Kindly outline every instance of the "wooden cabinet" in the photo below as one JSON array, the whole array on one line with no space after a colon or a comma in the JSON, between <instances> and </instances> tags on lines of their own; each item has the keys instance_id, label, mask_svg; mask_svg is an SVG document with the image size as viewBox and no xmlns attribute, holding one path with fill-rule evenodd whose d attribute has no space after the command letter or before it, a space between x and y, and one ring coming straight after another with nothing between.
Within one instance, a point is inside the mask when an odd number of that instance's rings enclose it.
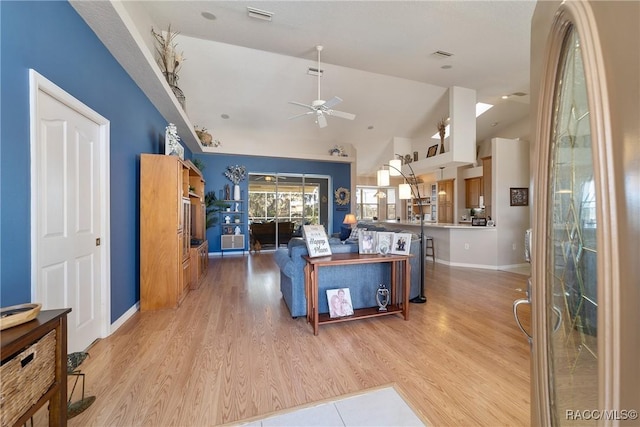
<instances>
[{"instance_id":1,"label":"wooden cabinet","mask_svg":"<svg viewBox=\"0 0 640 427\"><path fill-rule=\"evenodd\" d=\"M189 290L191 282L190 250L192 235L198 235L204 238L204 223L196 217L201 215L200 207L204 202L204 181L199 170L190 161L184 161L174 156L141 154L140 203L140 307L142 311L177 307Z\"/></svg>"},{"instance_id":2,"label":"wooden cabinet","mask_svg":"<svg viewBox=\"0 0 640 427\"><path fill-rule=\"evenodd\" d=\"M477 177L473 178L465 179L465 205L467 209L478 208L480 207L480 196L483 195L483 181L481 177Z\"/></svg>"},{"instance_id":3,"label":"wooden cabinet","mask_svg":"<svg viewBox=\"0 0 640 427\"><path fill-rule=\"evenodd\" d=\"M492 216L492 157L482 157L483 171L483 192L485 208L485 214L487 217Z\"/></svg>"},{"instance_id":4,"label":"wooden cabinet","mask_svg":"<svg viewBox=\"0 0 640 427\"><path fill-rule=\"evenodd\" d=\"M453 223L454 221L453 209L454 203L454 179L439 181L438 184L438 222L443 223Z\"/></svg>"},{"instance_id":5,"label":"wooden cabinet","mask_svg":"<svg viewBox=\"0 0 640 427\"><path fill-rule=\"evenodd\" d=\"M191 281L190 285L191 289L197 289L201 285L202 281L206 275L208 267L208 242L206 241L199 246L191 248L190 253Z\"/></svg>"},{"instance_id":6,"label":"wooden cabinet","mask_svg":"<svg viewBox=\"0 0 640 427\"><path fill-rule=\"evenodd\" d=\"M72 309L53 310L41 311L35 319L3 330L1 336L2 382L0 386L3 401L1 415L2 425L26 425L30 418L48 402L48 416L49 426L67 426L67 315Z\"/></svg>"}]
</instances>

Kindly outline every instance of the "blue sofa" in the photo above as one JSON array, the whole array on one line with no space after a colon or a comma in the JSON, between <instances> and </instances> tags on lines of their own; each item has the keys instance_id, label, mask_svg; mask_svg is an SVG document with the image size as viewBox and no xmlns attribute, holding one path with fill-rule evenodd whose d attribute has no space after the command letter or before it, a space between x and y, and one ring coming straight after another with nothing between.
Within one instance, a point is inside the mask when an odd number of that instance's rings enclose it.
<instances>
[{"instance_id":1,"label":"blue sofa","mask_svg":"<svg viewBox=\"0 0 640 427\"><path fill-rule=\"evenodd\" d=\"M389 288L390 272L390 263L374 263L370 264L349 265L324 267L319 270L319 300L318 305L320 314L329 312L326 294L326 290L344 287L349 288L353 307L358 308L373 307L377 306L375 298L376 290L381 282ZM292 317L306 316L306 302L304 278L304 269L306 262L301 256L309 255L305 242L302 238L292 238L288 244L288 248L279 248L275 254L275 260L280 270L280 287L283 298L290 312ZM413 237L411 245L410 253L414 255L411 259L410 299L420 294L419 238ZM336 238L330 238L331 253L358 253L358 243L344 243Z\"/></svg>"}]
</instances>

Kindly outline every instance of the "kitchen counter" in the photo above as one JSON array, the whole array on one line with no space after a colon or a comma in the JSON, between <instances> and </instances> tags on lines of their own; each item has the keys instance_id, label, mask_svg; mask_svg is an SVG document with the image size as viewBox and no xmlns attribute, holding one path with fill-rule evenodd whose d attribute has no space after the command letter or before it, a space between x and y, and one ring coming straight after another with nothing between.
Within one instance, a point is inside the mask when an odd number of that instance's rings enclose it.
<instances>
[{"instance_id":1,"label":"kitchen counter","mask_svg":"<svg viewBox=\"0 0 640 427\"><path fill-rule=\"evenodd\" d=\"M453 266L498 270L498 235L496 226L473 226L469 223L441 223L425 221L424 226L425 235L432 238L434 242L436 257L436 261L442 263ZM420 221L380 221L375 224L391 229L402 229L416 234L420 234Z\"/></svg>"},{"instance_id":2,"label":"kitchen counter","mask_svg":"<svg viewBox=\"0 0 640 427\"><path fill-rule=\"evenodd\" d=\"M494 230L497 228L494 226L472 226L471 222L449 223L440 223L433 221L424 221L424 227L435 228L462 229L485 230ZM393 221L381 221L376 224L384 226L396 225L401 226L420 227L420 221Z\"/></svg>"}]
</instances>

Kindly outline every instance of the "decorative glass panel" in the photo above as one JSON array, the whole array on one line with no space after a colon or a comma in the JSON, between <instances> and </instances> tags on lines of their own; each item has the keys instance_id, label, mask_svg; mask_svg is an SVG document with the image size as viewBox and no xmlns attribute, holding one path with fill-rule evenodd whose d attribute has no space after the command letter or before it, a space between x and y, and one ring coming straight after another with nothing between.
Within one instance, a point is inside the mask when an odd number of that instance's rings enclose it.
<instances>
[{"instance_id":1,"label":"decorative glass panel","mask_svg":"<svg viewBox=\"0 0 640 427\"><path fill-rule=\"evenodd\" d=\"M567 34L562 52L560 77L557 83L551 144L551 166L548 193L549 204L547 245L546 252L548 256L546 273L548 334L550 346L549 356L552 415L554 425L573 424L574 411L598 410L597 327L597 249L596 232L597 228L596 203L589 108L579 35L572 27ZM594 420L585 423L594 424Z\"/></svg>"}]
</instances>

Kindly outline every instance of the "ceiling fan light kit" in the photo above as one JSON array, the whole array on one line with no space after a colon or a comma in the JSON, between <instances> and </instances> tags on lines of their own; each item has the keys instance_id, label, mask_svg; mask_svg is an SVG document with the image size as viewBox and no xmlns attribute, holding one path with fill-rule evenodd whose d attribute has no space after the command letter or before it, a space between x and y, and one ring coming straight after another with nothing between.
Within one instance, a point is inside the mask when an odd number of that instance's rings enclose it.
<instances>
[{"instance_id":1,"label":"ceiling fan light kit","mask_svg":"<svg viewBox=\"0 0 640 427\"><path fill-rule=\"evenodd\" d=\"M355 120L355 114L335 110L332 108L343 101L342 99L336 96L326 101L321 98L321 88L320 77L322 76L323 72L321 68L320 53L323 49L323 46L319 45L315 47L318 53L318 65L317 70L318 84L318 96L316 100L312 101L311 105L293 101L288 102L308 109L309 111L288 118L293 119L304 116L315 114L315 122L321 129L327 126L327 121L326 116L332 116L349 120Z\"/></svg>"}]
</instances>

